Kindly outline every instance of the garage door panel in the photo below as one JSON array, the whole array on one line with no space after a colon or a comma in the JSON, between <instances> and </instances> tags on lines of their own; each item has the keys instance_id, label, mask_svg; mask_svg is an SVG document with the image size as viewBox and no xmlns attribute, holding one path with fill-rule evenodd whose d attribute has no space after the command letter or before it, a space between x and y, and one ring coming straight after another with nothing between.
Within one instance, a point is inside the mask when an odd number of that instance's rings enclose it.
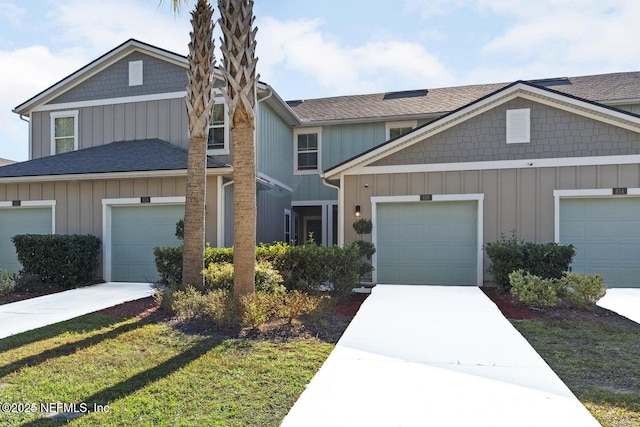
<instances>
[{"instance_id":1,"label":"garage door panel","mask_svg":"<svg viewBox=\"0 0 640 427\"><path fill-rule=\"evenodd\" d=\"M640 198L632 197L618 198L605 197L599 198L564 199L560 201L560 243L572 244L577 248L572 267L573 271L604 275L607 286L620 287L640 287Z\"/></svg>"},{"instance_id":2,"label":"garage door panel","mask_svg":"<svg viewBox=\"0 0 640 427\"><path fill-rule=\"evenodd\" d=\"M184 205L138 205L136 206L113 206L111 210L111 280L127 282L152 282L158 279L153 253L153 247L177 246L181 243L175 236L175 224L184 217Z\"/></svg>"},{"instance_id":3,"label":"garage door panel","mask_svg":"<svg viewBox=\"0 0 640 427\"><path fill-rule=\"evenodd\" d=\"M464 202L388 203L378 205L376 226L377 240L377 278L379 283L455 285L476 285L477 267L477 201Z\"/></svg>"},{"instance_id":4,"label":"garage door panel","mask_svg":"<svg viewBox=\"0 0 640 427\"><path fill-rule=\"evenodd\" d=\"M14 236L20 234L52 234L52 208L48 207L40 208L16 208L0 209L0 269L16 272L20 271L22 267L17 258L14 245L11 239Z\"/></svg>"}]
</instances>

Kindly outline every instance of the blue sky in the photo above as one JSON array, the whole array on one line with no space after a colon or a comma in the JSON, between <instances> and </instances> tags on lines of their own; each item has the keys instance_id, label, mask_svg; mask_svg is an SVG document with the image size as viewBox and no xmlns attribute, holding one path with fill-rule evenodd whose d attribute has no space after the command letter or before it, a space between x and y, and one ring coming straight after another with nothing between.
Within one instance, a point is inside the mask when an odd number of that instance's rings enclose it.
<instances>
[{"instance_id":1,"label":"blue sky","mask_svg":"<svg viewBox=\"0 0 640 427\"><path fill-rule=\"evenodd\" d=\"M284 99L296 99L495 82L640 70L640 2L629 0L399 0L393 2L378 0L307 1L293 0L255 0L260 80L270 83ZM184 55L187 49L191 4L175 17L167 0L160 7L157 0L0 0L0 157L21 161L28 158L28 127L11 109L129 38L134 38Z\"/></svg>"}]
</instances>

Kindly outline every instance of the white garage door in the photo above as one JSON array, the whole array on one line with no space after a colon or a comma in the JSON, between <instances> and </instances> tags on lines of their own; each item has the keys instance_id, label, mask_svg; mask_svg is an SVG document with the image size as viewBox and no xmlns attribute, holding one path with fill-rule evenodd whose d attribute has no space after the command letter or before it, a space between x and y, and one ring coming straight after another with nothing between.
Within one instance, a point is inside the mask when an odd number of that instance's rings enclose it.
<instances>
[{"instance_id":1,"label":"white garage door","mask_svg":"<svg viewBox=\"0 0 640 427\"><path fill-rule=\"evenodd\" d=\"M22 266L18 261L16 256L15 247L11 239L14 235L23 234L52 234L52 207L32 208L15 207L17 208L6 208L0 209L0 269L15 272L21 271Z\"/></svg>"},{"instance_id":2,"label":"white garage door","mask_svg":"<svg viewBox=\"0 0 640 427\"><path fill-rule=\"evenodd\" d=\"M469 285L473 286L477 285L477 261L478 257L477 234L477 201L428 202L383 203L377 204L377 217L375 227L377 227L377 283L393 284Z\"/></svg>"},{"instance_id":3,"label":"white garage door","mask_svg":"<svg viewBox=\"0 0 640 427\"><path fill-rule=\"evenodd\" d=\"M560 199L559 242L565 244L572 244L577 248L572 267L573 271L604 275L606 284L611 287L640 287L640 197L623 197L621 198L576 198Z\"/></svg>"},{"instance_id":4,"label":"white garage door","mask_svg":"<svg viewBox=\"0 0 640 427\"><path fill-rule=\"evenodd\" d=\"M175 228L177 222L184 217L184 205L138 205L136 206L112 206L111 211L111 280L125 282L154 282L159 278L155 265L153 251L154 247L178 246L181 242L175 237Z\"/></svg>"}]
</instances>

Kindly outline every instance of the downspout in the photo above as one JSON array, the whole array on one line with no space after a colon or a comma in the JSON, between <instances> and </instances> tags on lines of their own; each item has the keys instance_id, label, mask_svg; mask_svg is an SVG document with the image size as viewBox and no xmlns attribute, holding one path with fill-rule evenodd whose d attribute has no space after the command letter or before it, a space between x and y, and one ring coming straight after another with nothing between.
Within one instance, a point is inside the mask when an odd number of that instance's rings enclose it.
<instances>
[{"instance_id":1,"label":"downspout","mask_svg":"<svg viewBox=\"0 0 640 427\"><path fill-rule=\"evenodd\" d=\"M32 160L32 139L31 124L30 120L25 118L24 114L19 114L20 121L21 120L27 123L28 123L28 160Z\"/></svg>"}]
</instances>

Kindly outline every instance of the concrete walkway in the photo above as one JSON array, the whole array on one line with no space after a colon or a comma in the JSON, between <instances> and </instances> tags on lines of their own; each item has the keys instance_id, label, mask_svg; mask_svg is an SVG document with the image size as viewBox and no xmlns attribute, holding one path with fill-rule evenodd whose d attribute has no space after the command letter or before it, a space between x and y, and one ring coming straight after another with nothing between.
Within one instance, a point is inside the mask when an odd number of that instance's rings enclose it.
<instances>
[{"instance_id":1,"label":"concrete walkway","mask_svg":"<svg viewBox=\"0 0 640 427\"><path fill-rule=\"evenodd\" d=\"M584 427L600 425L590 414L565 385L478 287L464 287L378 285L373 290L327 360L285 418L281 427L396 426L469 426L514 427L533 426Z\"/></svg>"},{"instance_id":2,"label":"concrete walkway","mask_svg":"<svg viewBox=\"0 0 640 427\"><path fill-rule=\"evenodd\" d=\"M153 295L153 290L150 284L144 283L118 283L110 282L66 291L30 299L8 304L0 305L0 339L30 330L67 320L126 302L144 298Z\"/></svg>"},{"instance_id":3,"label":"concrete walkway","mask_svg":"<svg viewBox=\"0 0 640 427\"><path fill-rule=\"evenodd\" d=\"M596 304L602 307L615 312L637 323L640 323L640 289L636 288L608 288L605 296Z\"/></svg>"}]
</instances>

